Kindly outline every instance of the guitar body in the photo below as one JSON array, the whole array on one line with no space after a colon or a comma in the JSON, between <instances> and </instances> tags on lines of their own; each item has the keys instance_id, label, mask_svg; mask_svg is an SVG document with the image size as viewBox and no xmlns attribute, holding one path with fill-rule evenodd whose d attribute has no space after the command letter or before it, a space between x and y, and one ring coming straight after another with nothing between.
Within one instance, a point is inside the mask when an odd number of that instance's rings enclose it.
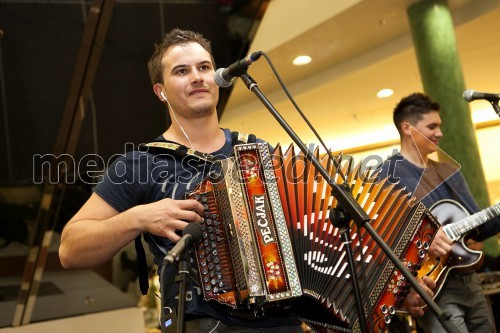
<instances>
[{"instance_id":1,"label":"guitar body","mask_svg":"<svg viewBox=\"0 0 500 333\"><path fill-rule=\"evenodd\" d=\"M447 277L451 271L456 270L460 272L468 272L475 271L482 263L484 259L482 251L476 251L468 249L464 242L464 235L462 235L459 240L453 244L449 255L445 257L436 257L428 253L424 259L421 268L418 272L418 277L428 276L436 282L435 297L438 295ZM464 207L458 203L452 200L441 200L434 204L430 209L431 212L443 226L466 218L470 215Z\"/></svg>"}]
</instances>

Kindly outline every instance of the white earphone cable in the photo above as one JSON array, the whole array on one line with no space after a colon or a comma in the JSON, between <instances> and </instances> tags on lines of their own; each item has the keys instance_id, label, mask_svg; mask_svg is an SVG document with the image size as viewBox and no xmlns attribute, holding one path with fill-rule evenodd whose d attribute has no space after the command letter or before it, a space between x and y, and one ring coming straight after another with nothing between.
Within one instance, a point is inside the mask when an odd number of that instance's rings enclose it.
<instances>
[{"instance_id":1,"label":"white earphone cable","mask_svg":"<svg viewBox=\"0 0 500 333\"><path fill-rule=\"evenodd\" d=\"M168 105L168 106L172 112L172 114L174 118L175 121L181 130L183 134L186 138L189 143L190 147L188 148L194 149L189 137L183 128L180 124L177 119L173 108L170 104L168 100L163 94L163 91L161 94L162 96L165 100Z\"/></svg>"},{"instance_id":2,"label":"white earphone cable","mask_svg":"<svg viewBox=\"0 0 500 333\"><path fill-rule=\"evenodd\" d=\"M211 333L215 331L216 328L217 330L218 325L219 327L220 321L221 320L219 320L214 328L210 331L207 333Z\"/></svg>"}]
</instances>

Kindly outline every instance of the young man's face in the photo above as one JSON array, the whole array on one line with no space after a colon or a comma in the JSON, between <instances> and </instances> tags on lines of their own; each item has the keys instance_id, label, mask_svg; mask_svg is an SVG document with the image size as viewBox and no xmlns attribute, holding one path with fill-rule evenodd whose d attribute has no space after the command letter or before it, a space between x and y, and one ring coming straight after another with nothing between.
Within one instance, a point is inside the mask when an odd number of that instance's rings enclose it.
<instances>
[{"instance_id":1,"label":"young man's face","mask_svg":"<svg viewBox=\"0 0 500 333\"><path fill-rule=\"evenodd\" d=\"M164 85L164 93L175 113L187 118L198 118L203 117L215 112L219 94L219 90L214 80L214 69L210 54L198 43L191 42L187 44L174 46L168 49L164 54L162 58Z\"/></svg>"},{"instance_id":2,"label":"young man's face","mask_svg":"<svg viewBox=\"0 0 500 333\"><path fill-rule=\"evenodd\" d=\"M409 126L409 131L412 139L415 143L422 156L426 156L431 153L437 151L437 147L439 140L443 135L440 128L441 123L441 119L437 111L432 111L423 115L422 119L412 126Z\"/></svg>"}]
</instances>

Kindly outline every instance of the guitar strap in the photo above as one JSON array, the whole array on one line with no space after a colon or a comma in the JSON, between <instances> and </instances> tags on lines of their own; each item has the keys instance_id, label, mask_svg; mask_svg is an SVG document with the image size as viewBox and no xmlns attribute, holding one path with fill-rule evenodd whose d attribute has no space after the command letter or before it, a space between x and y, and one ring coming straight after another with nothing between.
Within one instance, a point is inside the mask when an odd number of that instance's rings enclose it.
<instances>
[{"instance_id":1,"label":"guitar strap","mask_svg":"<svg viewBox=\"0 0 500 333\"><path fill-rule=\"evenodd\" d=\"M459 191L464 185L457 180L462 179L465 184L465 180L461 174L458 174L460 171L457 170L457 173L451 176L443 182L453 196L452 199L458 202L466 208L469 214L473 214L473 213L477 212L478 208L474 208L475 201L471 195L466 195L466 191Z\"/></svg>"},{"instance_id":2,"label":"guitar strap","mask_svg":"<svg viewBox=\"0 0 500 333\"><path fill-rule=\"evenodd\" d=\"M447 179L443 182L447 189L449 193L453 196L453 200L459 203L467 210L469 214L474 214L480 210L470 192L463 189L464 185L467 186L466 180L458 169L455 174L452 175ZM475 235L471 233L468 237L475 237L479 232L477 228L475 230Z\"/></svg>"},{"instance_id":3,"label":"guitar strap","mask_svg":"<svg viewBox=\"0 0 500 333\"><path fill-rule=\"evenodd\" d=\"M214 157L210 154L202 153L179 144L172 142L158 141L154 141L141 146L139 150L148 152L155 155L159 155L167 153L170 153L181 158L186 156L190 156L209 163L214 163L215 161ZM144 248L142 242L142 234L135 238L134 244L137 254L137 260L140 291L143 295L147 295L149 287L149 280L147 262ZM238 132L231 132L232 147L238 144L251 143L255 143L257 139L255 135L252 134L248 135Z\"/></svg>"}]
</instances>

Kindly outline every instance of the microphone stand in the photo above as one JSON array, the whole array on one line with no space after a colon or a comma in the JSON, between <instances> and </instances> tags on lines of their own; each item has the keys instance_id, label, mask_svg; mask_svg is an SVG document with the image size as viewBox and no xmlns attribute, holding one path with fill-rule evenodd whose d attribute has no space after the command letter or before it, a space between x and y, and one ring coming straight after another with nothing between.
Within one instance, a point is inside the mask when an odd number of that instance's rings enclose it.
<instances>
[{"instance_id":1,"label":"microphone stand","mask_svg":"<svg viewBox=\"0 0 500 333\"><path fill-rule=\"evenodd\" d=\"M356 273L354 260L352 252L350 245L351 241L350 234L349 222L350 220L349 216L345 211L342 206L335 208L330 210L330 218L332 221L334 226L338 228L339 232L342 237L344 246L347 256L349 267L350 274L352 278L352 283L355 295L356 303L356 308L358 315L360 324L361 332L366 333L366 325L360 323L366 323L366 316L362 304L364 304L361 294L360 288L357 279L357 273Z\"/></svg>"},{"instance_id":2,"label":"microphone stand","mask_svg":"<svg viewBox=\"0 0 500 333\"><path fill-rule=\"evenodd\" d=\"M186 291L187 279L189 275L189 252L187 247L181 254L179 258L178 274L175 281L179 283L179 291L178 310L177 333L184 333L184 321L185 309Z\"/></svg>"},{"instance_id":3,"label":"microphone stand","mask_svg":"<svg viewBox=\"0 0 500 333\"><path fill-rule=\"evenodd\" d=\"M279 113L260 90L257 84L245 70L240 77L249 90L253 92L257 97L270 112L304 154L307 159L315 166L317 171L327 180L332 189L332 194L338 201L341 206L352 219L358 227L363 227L382 249L385 253L425 302L437 317L447 332L454 333L460 333L457 328L449 319L451 315L444 313L436 304L433 300L422 288L418 283L415 278L396 256L392 250L376 232L370 224L371 219L355 199L349 189L344 186L339 186L321 164ZM359 314L360 322L361 327L365 327L364 314ZM353 280L357 278L354 275Z\"/></svg>"},{"instance_id":4,"label":"microphone stand","mask_svg":"<svg viewBox=\"0 0 500 333\"><path fill-rule=\"evenodd\" d=\"M184 326L186 293L186 289L188 277L191 273L189 267L189 247L188 246L179 254L178 258L179 262L178 267L178 273L174 281L179 283L178 304L177 312L174 310L167 314L165 312L165 305L164 301L166 293L164 280L163 278L166 267L174 261L164 260L160 269L160 283L161 305L161 319L160 324L162 333L171 332L175 327L177 333L184 333ZM193 241L188 237L186 246ZM177 314L177 318L175 318L176 314ZM168 320L166 317L168 314Z\"/></svg>"},{"instance_id":5,"label":"microphone stand","mask_svg":"<svg viewBox=\"0 0 500 333\"><path fill-rule=\"evenodd\" d=\"M500 106L498 105L499 101L500 100L495 101L497 102L491 101L490 102L498 116L500 117Z\"/></svg>"}]
</instances>

